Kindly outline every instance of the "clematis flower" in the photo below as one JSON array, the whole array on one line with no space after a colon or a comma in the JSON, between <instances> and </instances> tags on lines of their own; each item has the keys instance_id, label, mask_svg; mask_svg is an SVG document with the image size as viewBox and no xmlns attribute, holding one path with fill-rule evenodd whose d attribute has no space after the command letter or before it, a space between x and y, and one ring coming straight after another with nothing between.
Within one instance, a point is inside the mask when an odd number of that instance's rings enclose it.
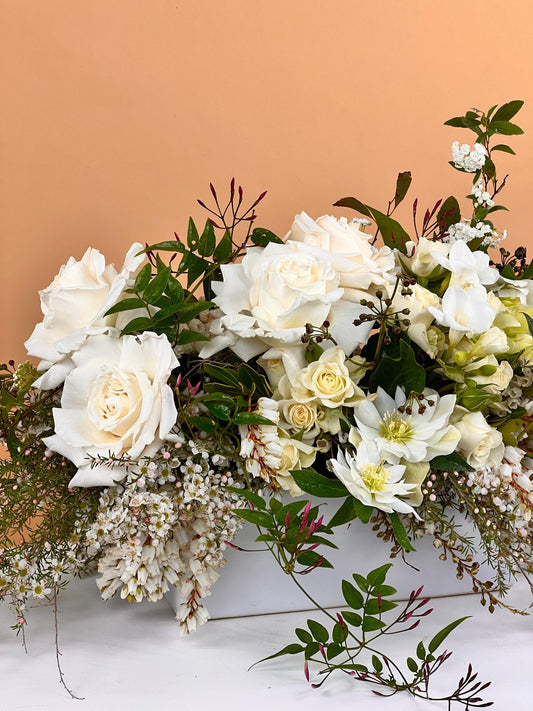
<instances>
[{"instance_id":1,"label":"clematis flower","mask_svg":"<svg viewBox=\"0 0 533 711\"><path fill-rule=\"evenodd\" d=\"M350 442L374 442L383 457L389 461L397 463L402 459L408 462L426 462L439 455L449 454L455 450L461 436L456 428L448 423L455 406L456 399L455 395L447 395L440 397L436 391L426 388L423 393L426 399L425 411L415 400L410 406L411 414L397 409L406 404L406 396L404 390L398 387L394 399L379 387L375 399L359 402L354 411L354 416L357 426L350 434ZM433 401L432 406L427 401Z\"/></svg>"},{"instance_id":2,"label":"clematis flower","mask_svg":"<svg viewBox=\"0 0 533 711\"><path fill-rule=\"evenodd\" d=\"M358 446L356 455L352 456L348 451L344 453L339 449L336 459L329 460L331 468L337 477L354 497L366 505L374 507L386 512L413 513L418 517L413 507L398 497L409 496L417 485L404 482L405 465L393 464L383 458L382 453L373 442L363 441Z\"/></svg>"}]
</instances>

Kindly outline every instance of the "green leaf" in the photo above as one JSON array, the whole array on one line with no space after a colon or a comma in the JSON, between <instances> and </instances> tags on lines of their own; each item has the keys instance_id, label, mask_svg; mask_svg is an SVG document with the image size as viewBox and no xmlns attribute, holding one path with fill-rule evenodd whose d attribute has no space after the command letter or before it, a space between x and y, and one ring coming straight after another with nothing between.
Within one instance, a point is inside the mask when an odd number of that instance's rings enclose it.
<instances>
[{"instance_id":1,"label":"green leaf","mask_svg":"<svg viewBox=\"0 0 533 711\"><path fill-rule=\"evenodd\" d=\"M371 598L366 604L365 609L365 613L371 615L378 615L396 608L397 604L391 601L383 599L379 600L376 598Z\"/></svg>"},{"instance_id":2,"label":"green leaf","mask_svg":"<svg viewBox=\"0 0 533 711\"><path fill-rule=\"evenodd\" d=\"M186 249L184 245L180 241L176 240L167 240L151 245L144 250L145 252L154 251L168 251L173 252L184 253Z\"/></svg>"},{"instance_id":3,"label":"green leaf","mask_svg":"<svg viewBox=\"0 0 533 711\"><path fill-rule=\"evenodd\" d=\"M429 652L432 653L437 649L451 632L459 625L466 620L470 616L466 616L456 620L448 625L435 635L429 643L428 648Z\"/></svg>"},{"instance_id":4,"label":"green leaf","mask_svg":"<svg viewBox=\"0 0 533 711\"><path fill-rule=\"evenodd\" d=\"M533 318L526 313L524 311L523 314L525 316L528 327L531 336L532 335L533 337Z\"/></svg>"},{"instance_id":5,"label":"green leaf","mask_svg":"<svg viewBox=\"0 0 533 711\"><path fill-rule=\"evenodd\" d=\"M374 389L380 386L392 396L394 396L397 386L402 386L406 392L414 391L421 392L424 390L426 382L426 370L417 362L414 350L404 340L400 340L399 357L392 357L386 354L381 358L377 367L373 372L369 380L370 387Z\"/></svg>"},{"instance_id":6,"label":"green leaf","mask_svg":"<svg viewBox=\"0 0 533 711\"><path fill-rule=\"evenodd\" d=\"M183 302L184 294L184 290L182 285L176 278L171 275L167 284L166 293L170 296L173 303L178 304Z\"/></svg>"},{"instance_id":7,"label":"green leaf","mask_svg":"<svg viewBox=\"0 0 533 711\"><path fill-rule=\"evenodd\" d=\"M459 117L455 117L448 120L444 123L444 125L453 126L451 127L463 128L465 127L464 120L465 120L463 116Z\"/></svg>"},{"instance_id":8,"label":"green leaf","mask_svg":"<svg viewBox=\"0 0 533 711\"><path fill-rule=\"evenodd\" d=\"M150 280L151 276L151 264L148 263L143 267L137 276L135 280L133 288L136 292L140 292L144 291Z\"/></svg>"},{"instance_id":9,"label":"green leaf","mask_svg":"<svg viewBox=\"0 0 533 711\"><path fill-rule=\"evenodd\" d=\"M357 613L348 611L343 611L342 616L347 623L355 627L360 627L362 623L362 616Z\"/></svg>"},{"instance_id":10,"label":"green leaf","mask_svg":"<svg viewBox=\"0 0 533 711\"><path fill-rule=\"evenodd\" d=\"M216 402L204 402L205 407L216 417L221 420L225 421L229 421L231 418L234 410L234 406L229 406L225 404Z\"/></svg>"},{"instance_id":11,"label":"green leaf","mask_svg":"<svg viewBox=\"0 0 533 711\"><path fill-rule=\"evenodd\" d=\"M433 458L430 462L430 468L440 471L475 471L456 451L448 455L440 455Z\"/></svg>"},{"instance_id":12,"label":"green leaf","mask_svg":"<svg viewBox=\"0 0 533 711\"><path fill-rule=\"evenodd\" d=\"M344 643L343 642L347 639L348 631L345 625L341 625L338 621L334 626L332 632L332 637L334 642L339 645Z\"/></svg>"},{"instance_id":13,"label":"green leaf","mask_svg":"<svg viewBox=\"0 0 533 711\"><path fill-rule=\"evenodd\" d=\"M313 641L307 645L304 651L304 653L305 659L309 659L315 655L319 650L319 643L315 641Z\"/></svg>"},{"instance_id":14,"label":"green leaf","mask_svg":"<svg viewBox=\"0 0 533 711\"><path fill-rule=\"evenodd\" d=\"M502 105L496 112L492 118L491 125L495 121L508 121L516 115L522 107L525 101L519 100L513 100Z\"/></svg>"},{"instance_id":15,"label":"green leaf","mask_svg":"<svg viewBox=\"0 0 533 711\"><path fill-rule=\"evenodd\" d=\"M189 249L196 251L198 247L199 243L199 235L196 226L191 216L188 223L187 238L187 242Z\"/></svg>"},{"instance_id":16,"label":"green leaf","mask_svg":"<svg viewBox=\"0 0 533 711\"><path fill-rule=\"evenodd\" d=\"M394 595L397 593L397 589L392 586L386 585L380 585L375 587L373 594L378 595L378 594L383 597Z\"/></svg>"},{"instance_id":17,"label":"green leaf","mask_svg":"<svg viewBox=\"0 0 533 711\"><path fill-rule=\"evenodd\" d=\"M214 229L212 223L207 219L202 235L199 240L197 252L204 257L213 255L216 247L216 239Z\"/></svg>"},{"instance_id":18,"label":"green leaf","mask_svg":"<svg viewBox=\"0 0 533 711\"><path fill-rule=\"evenodd\" d=\"M213 307L214 303L210 301L199 301L201 302L182 304L177 313L178 318L180 323L187 323L197 316L200 313Z\"/></svg>"},{"instance_id":19,"label":"green leaf","mask_svg":"<svg viewBox=\"0 0 533 711\"><path fill-rule=\"evenodd\" d=\"M367 581L370 586L373 587L381 585L384 583L388 572L392 566L392 563L388 563L377 568L371 571L367 576Z\"/></svg>"},{"instance_id":20,"label":"green leaf","mask_svg":"<svg viewBox=\"0 0 533 711\"><path fill-rule=\"evenodd\" d=\"M523 129L515 124L508 121L499 121L493 120L490 127L493 131L502 135L520 135L524 133Z\"/></svg>"},{"instance_id":21,"label":"green leaf","mask_svg":"<svg viewBox=\"0 0 533 711\"><path fill-rule=\"evenodd\" d=\"M224 262L230 257L232 253L233 247L230 234L226 231L220 241L216 247L213 255L215 259L219 262Z\"/></svg>"},{"instance_id":22,"label":"green leaf","mask_svg":"<svg viewBox=\"0 0 533 711\"><path fill-rule=\"evenodd\" d=\"M353 609L358 610L362 608L364 603L364 599L360 591L355 588L349 581L342 580L342 593L345 600L348 605Z\"/></svg>"},{"instance_id":23,"label":"green leaf","mask_svg":"<svg viewBox=\"0 0 533 711\"><path fill-rule=\"evenodd\" d=\"M188 416L188 423L199 430L211 433L215 431L215 425L212 419L208 417L202 416Z\"/></svg>"},{"instance_id":24,"label":"green leaf","mask_svg":"<svg viewBox=\"0 0 533 711\"><path fill-rule=\"evenodd\" d=\"M449 227L451 225L460 222L461 218L459 203L455 197L449 196L442 204L437 214L437 219L441 232L445 232Z\"/></svg>"},{"instance_id":25,"label":"green leaf","mask_svg":"<svg viewBox=\"0 0 533 711\"><path fill-rule=\"evenodd\" d=\"M162 296L167 286L171 271L171 267L165 267L152 279L143 292L143 298L148 302L152 304Z\"/></svg>"},{"instance_id":26,"label":"green leaf","mask_svg":"<svg viewBox=\"0 0 533 711\"><path fill-rule=\"evenodd\" d=\"M203 367L204 372L213 380L230 385L239 386L239 378L236 371L230 368L218 366L213 364L205 363Z\"/></svg>"},{"instance_id":27,"label":"green leaf","mask_svg":"<svg viewBox=\"0 0 533 711\"><path fill-rule=\"evenodd\" d=\"M375 631L383 628L386 624L385 622L374 617L370 616L365 616L363 620L362 627L363 631L367 632L370 631Z\"/></svg>"},{"instance_id":28,"label":"green leaf","mask_svg":"<svg viewBox=\"0 0 533 711\"><path fill-rule=\"evenodd\" d=\"M235 415L233 420L234 424L239 425L275 425L272 421L256 413L252 412L240 412Z\"/></svg>"},{"instance_id":29,"label":"green leaf","mask_svg":"<svg viewBox=\"0 0 533 711\"><path fill-rule=\"evenodd\" d=\"M270 389L264 376L259 373L246 363L242 363L239 367L238 372L238 376L241 386L244 386L245 391L250 392L254 392L261 396L269 397L271 393Z\"/></svg>"},{"instance_id":30,"label":"green leaf","mask_svg":"<svg viewBox=\"0 0 533 711\"><path fill-rule=\"evenodd\" d=\"M500 144L496 145L491 148L491 152L495 151L499 151L507 153L514 155L516 155L515 151L510 147L504 144Z\"/></svg>"},{"instance_id":31,"label":"green leaf","mask_svg":"<svg viewBox=\"0 0 533 711\"><path fill-rule=\"evenodd\" d=\"M397 542L404 550L415 551L415 549L412 544L405 528L397 513L394 512L387 514L392 526L395 538Z\"/></svg>"},{"instance_id":32,"label":"green leaf","mask_svg":"<svg viewBox=\"0 0 533 711\"><path fill-rule=\"evenodd\" d=\"M264 662L281 656L298 654L304 652L304 647L295 643L293 643L288 645L281 650L258 661L253 664L250 669L255 666Z\"/></svg>"},{"instance_id":33,"label":"green leaf","mask_svg":"<svg viewBox=\"0 0 533 711\"><path fill-rule=\"evenodd\" d=\"M133 333L138 331L142 331L151 330L153 326L152 319L145 317L140 317L134 319L127 324L122 330L120 335L122 336Z\"/></svg>"},{"instance_id":34,"label":"green leaf","mask_svg":"<svg viewBox=\"0 0 533 711\"><path fill-rule=\"evenodd\" d=\"M357 518L357 515L354 504L355 500L351 494L343 502L328 524L332 528L341 525L343 525Z\"/></svg>"},{"instance_id":35,"label":"green leaf","mask_svg":"<svg viewBox=\"0 0 533 711\"><path fill-rule=\"evenodd\" d=\"M297 559L298 563L303 566L308 567L317 567L333 569L333 565L329 561L316 551L303 551L302 553L298 554Z\"/></svg>"},{"instance_id":36,"label":"green leaf","mask_svg":"<svg viewBox=\"0 0 533 711\"><path fill-rule=\"evenodd\" d=\"M332 498L336 498L345 497L347 493L346 487L339 481L330 479L318 473L312 469L294 470L291 473L297 485L305 492L319 497Z\"/></svg>"},{"instance_id":37,"label":"green leaf","mask_svg":"<svg viewBox=\"0 0 533 711\"><path fill-rule=\"evenodd\" d=\"M368 593L369 589L367 581L365 577L355 572L352 576L357 585L364 594Z\"/></svg>"},{"instance_id":38,"label":"green leaf","mask_svg":"<svg viewBox=\"0 0 533 711\"><path fill-rule=\"evenodd\" d=\"M374 654L372 656L372 665L375 671L379 674L380 674L383 669L383 664L379 658Z\"/></svg>"},{"instance_id":39,"label":"green leaf","mask_svg":"<svg viewBox=\"0 0 533 711\"><path fill-rule=\"evenodd\" d=\"M344 647L337 643L332 643L327 646L326 653L327 659L330 660L334 658L340 654L344 651Z\"/></svg>"},{"instance_id":40,"label":"green leaf","mask_svg":"<svg viewBox=\"0 0 533 711\"><path fill-rule=\"evenodd\" d=\"M426 652L425 647L422 641L418 643L416 651L417 657L422 661L424 661L426 657Z\"/></svg>"},{"instance_id":41,"label":"green leaf","mask_svg":"<svg viewBox=\"0 0 533 711\"><path fill-rule=\"evenodd\" d=\"M314 620L308 619L307 624L315 640L323 644L327 642L329 638L329 634L326 628L322 625Z\"/></svg>"},{"instance_id":42,"label":"green leaf","mask_svg":"<svg viewBox=\"0 0 533 711\"><path fill-rule=\"evenodd\" d=\"M312 640L313 639L311 635L308 631L301 628L297 628L296 627L295 632L297 636L300 640L302 642L305 644L309 644Z\"/></svg>"},{"instance_id":43,"label":"green leaf","mask_svg":"<svg viewBox=\"0 0 533 711\"><path fill-rule=\"evenodd\" d=\"M283 244L283 240L276 235L268 229L260 228L255 228L252 232L250 237L253 244L258 246L265 247L270 243L274 243Z\"/></svg>"},{"instance_id":44,"label":"green leaf","mask_svg":"<svg viewBox=\"0 0 533 711\"><path fill-rule=\"evenodd\" d=\"M402 202L406 195L411 184L412 180L412 176L410 171L400 172L397 178L394 200L395 208Z\"/></svg>"},{"instance_id":45,"label":"green leaf","mask_svg":"<svg viewBox=\"0 0 533 711\"><path fill-rule=\"evenodd\" d=\"M234 513L241 518L253 524L267 528L270 528L272 525L272 518L269 514L264 511L253 510L247 509L233 509Z\"/></svg>"},{"instance_id":46,"label":"green leaf","mask_svg":"<svg viewBox=\"0 0 533 711\"><path fill-rule=\"evenodd\" d=\"M181 331L178 335L176 341L177 345L183 345L199 341L210 341L209 337L203 334L193 331Z\"/></svg>"},{"instance_id":47,"label":"green leaf","mask_svg":"<svg viewBox=\"0 0 533 711\"><path fill-rule=\"evenodd\" d=\"M371 207L352 197L345 197L333 204L335 206L348 207L372 218L375 222L381 234L384 244L391 248L395 248L405 253L405 243L411 240L409 235L397 221L376 209Z\"/></svg>"},{"instance_id":48,"label":"green leaf","mask_svg":"<svg viewBox=\"0 0 533 711\"><path fill-rule=\"evenodd\" d=\"M411 657L408 657L406 661L407 665L407 666L411 672L416 673L418 670L418 665L416 661Z\"/></svg>"},{"instance_id":49,"label":"green leaf","mask_svg":"<svg viewBox=\"0 0 533 711\"><path fill-rule=\"evenodd\" d=\"M108 315L139 308L144 308L145 304L141 299L137 298L128 298L119 302L110 308L105 314Z\"/></svg>"}]
</instances>

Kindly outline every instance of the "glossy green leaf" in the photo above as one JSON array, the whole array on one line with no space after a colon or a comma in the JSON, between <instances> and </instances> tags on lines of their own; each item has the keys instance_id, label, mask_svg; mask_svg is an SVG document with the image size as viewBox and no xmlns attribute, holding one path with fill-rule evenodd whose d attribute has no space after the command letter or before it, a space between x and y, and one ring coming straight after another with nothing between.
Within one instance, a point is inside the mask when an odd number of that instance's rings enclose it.
<instances>
[{"instance_id":1,"label":"glossy green leaf","mask_svg":"<svg viewBox=\"0 0 533 711\"><path fill-rule=\"evenodd\" d=\"M475 471L456 451L452 453L447 455L440 455L433 458L430 462L430 468L441 471Z\"/></svg>"},{"instance_id":2,"label":"glossy green leaf","mask_svg":"<svg viewBox=\"0 0 533 711\"><path fill-rule=\"evenodd\" d=\"M162 296L167 286L171 271L171 267L165 267L152 279L143 291L143 298L148 302L152 304Z\"/></svg>"},{"instance_id":3,"label":"glossy green leaf","mask_svg":"<svg viewBox=\"0 0 533 711\"><path fill-rule=\"evenodd\" d=\"M397 542L404 550L415 551L415 549L410 540L406 530L398 514L396 512L387 514L393 529L394 535Z\"/></svg>"},{"instance_id":4,"label":"glossy green leaf","mask_svg":"<svg viewBox=\"0 0 533 711\"><path fill-rule=\"evenodd\" d=\"M515 124L508 121L499 121L493 120L490 125L491 130L502 135L520 135L524 133L523 129Z\"/></svg>"},{"instance_id":5,"label":"glossy green leaf","mask_svg":"<svg viewBox=\"0 0 533 711\"><path fill-rule=\"evenodd\" d=\"M381 585L384 583L388 572L392 566L392 562L381 566L369 572L367 576L367 580L370 586L373 587Z\"/></svg>"},{"instance_id":6,"label":"glossy green leaf","mask_svg":"<svg viewBox=\"0 0 533 711\"><path fill-rule=\"evenodd\" d=\"M133 287L136 292L142 292L146 287L150 281L151 275L151 264L147 264L143 266L143 267L137 276L134 283L134 287Z\"/></svg>"},{"instance_id":7,"label":"glossy green leaf","mask_svg":"<svg viewBox=\"0 0 533 711\"><path fill-rule=\"evenodd\" d=\"M358 610L362 608L364 603L364 598L360 591L355 588L349 581L342 580L342 593L345 600L348 605L353 609Z\"/></svg>"},{"instance_id":8,"label":"glossy green leaf","mask_svg":"<svg viewBox=\"0 0 533 711\"><path fill-rule=\"evenodd\" d=\"M346 487L339 481L335 479L329 479L323 475L318 473L311 469L305 469L292 471L291 473L295 481L300 488L307 493L320 497L329 498L336 498L345 497L347 493Z\"/></svg>"},{"instance_id":9,"label":"glossy green leaf","mask_svg":"<svg viewBox=\"0 0 533 711\"><path fill-rule=\"evenodd\" d=\"M400 172L397 178L394 200L395 208L402 202L406 195L408 191L412 181L412 176L410 171Z\"/></svg>"},{"instance_id":10,"label":"glossy green leaf","mask_svg":"<svg viewBox=\"0 0 533 711\"><path fill-rule=\"evenodd\" d=\"M521 100L513 100L502 105L492 117L491 126L494 121L508 121L512 118L519 112L525 102Z\"/></svg>"},{"instance_id":11,"label":"glossy green leaf","mask_svg":"<svg viewBox=\"0 0 533 711\"><path fill-rule=\"evenodd\" d=\"M140 317L132 320L123 328L121 332L121 336L122 336L140 331L140 332L152 329L153 324L152 319L145 317Z\"/></svg>"},{"instance_id":12,"label":"glossy green leaf","mask_svg":"<svg viewBox=\"0 0 533 711\"><path fill-rule=\"evenodd\" d=\"M307 624L315 640L323 644L327 643L329 638L329 634L326 628L322 625L314 620L308 619Z\"/></svg>"},{"instance_id":13,"label":"glossy green leaf","mask_svg":"<svg viewBox=\"0 0 533 711\"><path fill-rule=\"evenodd\" d=\"M234 509L234 513L241 518L253 524L267 528L272 527L272 518L269 514L264 511L257 510L243 509Z\"/></svg>"},{"instance_id":14,"label":"glossy green leaf","mask_svg":"<svg viewBox=\"0 0 533 711\"><path fill-rule=\"evenodd\" d=\"M367 632L372 631L376 631L386 626L385 622L372 616L365 616L363 620L362 627L363 631Z\"/></svg>"}]
</instances>

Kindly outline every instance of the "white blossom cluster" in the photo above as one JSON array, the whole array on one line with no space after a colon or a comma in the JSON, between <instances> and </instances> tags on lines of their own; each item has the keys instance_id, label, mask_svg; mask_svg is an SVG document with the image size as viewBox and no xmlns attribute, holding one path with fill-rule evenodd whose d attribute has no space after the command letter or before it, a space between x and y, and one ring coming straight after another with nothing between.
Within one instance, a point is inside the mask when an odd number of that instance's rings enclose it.
<instances>
[{"instance_id":1,"label":"white blossom cluster","mask_svg":"<svg viewBox=\"0 0 533 711\"><path fill-rule=\"evenodd\" d=\"M509 410L515 410L520 407L524 407L529 415L533 413L533 403L528 394L527 389L533 387L533 367L521 363L521 375L515 372L508 386L502 393L502 404Z\"/></svg>"},{"instance_id":2,"label":"white blossom cluster","mask_svg":"<svg viewBox=\"0 0 533 711\"><path fill-rule=\"evenodd\" d=\"M493 207L495 203L491 196L489 192L485 190L485 187L481 178L473 184L472 194L474 198L474 207Z\"/></svg>"},{"instance_id":3,"label":"white blossom cluster","mask_svg":"<svg viewBox=\"0 0 533 711\"><path fill-rule=\"evenodd\" d=\"M177 586L184 600L178 615L184 632L190 632L210 617L199 600L210 594L210 588L219 576L218 569L226 563L223 554L225 543L234 537L241 523L232 510L242 505L242 499L236 494L225 490L226 485L239 486L228 469L228 460L219 455L210 455L193 442L183 438L174 445L173 451L165 451L160 458L132 468L120 485L103 490L98 514L86 537L90 553L99 557L98 570L101 575L97 582L103 598L107 599L117 593L129 601L140 601L144 598L155 601L161 598L171 585Z\"/></svg>"},{"instance_id":4,"label":"white blossom cluster","mask_svg":"<svg viewBox=\"0 0 533 711\"><path fill-rule=\"evenodd\" d=\"M474 173L481 169L484 165L487 153L483 145L479 143L475 143L473 149L467 144L460 144L459 141L454 141L452 145L452 159L455 167L470 173Z\"/></svg>"},{"instance_id":5,"label":"white blossom cluster","mask_svg":"<svg viewBox=\"0 0 533 711\"><path fill-rule=\"evenodd\" d=\"M466 484L480 502L486 501L487 510L500 512L502 521L504 520L514 527L525 542L531 535L531 522L533 510L533 483L530 478L532 463L530 459L524 456L523 450L507 445L502 463L495 467L482 467L473 472L469 472ZM492 522L488 516L487 526L499 527L499 522Z\"/></svg>"},{"instance_id":6,"label":"white blossom cluster","mask_svg":"<svg viewBox=\"0 0 533 711\"><path fill-rule=\"evenodd\" d=\"M497 232L487 223L480 222L473 226L471 225L469 220L464 219L460 222L449 226L447 231L442 240L445 243L452 244L460 240L466 242L476 239L482 239L482 245L492 247L505 239L506 235L506 230L500 238Z\"/></svg>"}]
</instances>

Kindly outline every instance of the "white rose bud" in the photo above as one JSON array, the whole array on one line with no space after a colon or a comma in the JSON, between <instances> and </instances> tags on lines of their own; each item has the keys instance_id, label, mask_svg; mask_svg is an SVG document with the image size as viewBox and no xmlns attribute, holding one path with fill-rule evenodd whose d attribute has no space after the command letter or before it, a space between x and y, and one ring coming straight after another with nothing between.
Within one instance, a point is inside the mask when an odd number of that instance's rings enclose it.
<instances>
[{"instance_id":1,"label":"white rose bud","mask_svg":"<svg viewBox=\"0 0 533 711\"><path fill-rule=\"evenodd\" d=\"M496 466L501 463L504 452L503 438L501 432L490 426L481 412L470 412L463 408L456 408L455 416L460 418L452 422L461 436L458 446L459 452L465 457L468 464L476 469L485 466Z\"/></svg>"}]
</instances>

